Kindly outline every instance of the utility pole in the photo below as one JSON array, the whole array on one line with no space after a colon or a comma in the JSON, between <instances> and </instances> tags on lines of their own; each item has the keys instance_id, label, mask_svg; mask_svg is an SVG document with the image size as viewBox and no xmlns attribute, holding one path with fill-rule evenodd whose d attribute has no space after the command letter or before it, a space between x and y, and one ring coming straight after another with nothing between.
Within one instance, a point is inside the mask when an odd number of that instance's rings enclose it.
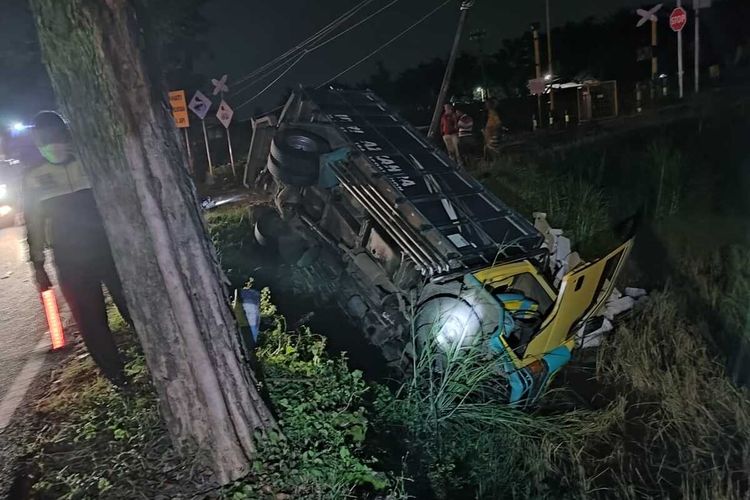
<instances>
[{"instance_id":1,"label":"utility pole","mask_svg":"<svg viewBox=\"0 0 750 500\"><path fill-rule=\"evenodd\" d=\"M469 10L474 4L474 0L465 0L461 2L460 11L460 15L457 29L443 80L439 93L435 108L428 133L428 138L431 139L435 137L439 124L443 106L451 81L462 33Z\"/></svg>"},{"instance_id":2,"label":"utility pole","mask_svg":"<svg viewBox=\"0 0 750 500\"><path fill-rule=\"evenodd\" d=\"M535 75L536 79L541 79L541 62L539 38L539 24L534 22L531 26L532 31L535 65ZM537 123L542 124L542 114L541 95L537 93L537 98L538 118Z\"/></svg>"},{"instance_id":3,"label":"utility pole","mask_svg":"<svg viewBox=\"0 0 750 500\"><path fill-rule=\"evenodd\" d=\"M546 12L547 45L548 67L548 73L550 77L550 85L552 81L553 72L552 61L551 26L550 19L550 13L549 0L545 0ZM550 111L549 122L551 126L553 124L554 104L554 94L552 86L550 86Z\"/></svg>"},{"instance_id":4,"label":"utility pole","mask_svg":"<svg viewBox=\"0 0 750 500\"><path fill-rule=\"evenodd\" d=\"M657 20L656 16L653 16L650 22L651 22L651 66L652 88L653 88L653 82L655 82L658 75L658 57L657 53L658 49L657 44L658 46L657 32L658 34L657 25Z\"/></svg>"},{"instance_id":5,"label":"utility pole","mask_svg":"<svg viewBox=\"0 0 750 500\"><path fill-rule=\"evenodd\" d=\"M696 94L699 93L700 84L699 86L700 71L699 60L700 47L699 28L700 10L702 2L701 0L694 0L694 42L694 90Z\"/></svg>"}]
</instances>

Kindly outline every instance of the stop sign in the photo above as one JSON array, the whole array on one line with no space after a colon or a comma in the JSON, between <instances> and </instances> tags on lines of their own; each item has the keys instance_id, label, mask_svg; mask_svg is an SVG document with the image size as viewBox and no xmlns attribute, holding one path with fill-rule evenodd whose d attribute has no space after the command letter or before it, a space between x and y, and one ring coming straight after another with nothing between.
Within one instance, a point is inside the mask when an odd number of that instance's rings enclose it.
<instances>
[{"instance_id":1,"label":"stop sign","mask_svg":"<svg viewBox=\"0 0 750 500\"><path fill-rule=\"evenodd\" d=\"M676 32L680 32L685 26L687 22L687 13L684 8L680 7L676 7L671 13L669 17L670 28Z\"/></svg>"}]
</instances>

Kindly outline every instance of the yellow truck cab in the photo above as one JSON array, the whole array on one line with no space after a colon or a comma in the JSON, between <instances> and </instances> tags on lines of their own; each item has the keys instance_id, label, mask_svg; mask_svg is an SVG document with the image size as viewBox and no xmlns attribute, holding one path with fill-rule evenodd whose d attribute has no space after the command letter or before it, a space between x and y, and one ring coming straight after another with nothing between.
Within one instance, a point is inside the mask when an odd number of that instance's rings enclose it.
<instances>
[{"instance_id":1,"label":"yellow truck cab","mask_svg":"<svg viewBox=\"0 0 750 500\"><path fill-rule=\"evenodd\" d=\"M509 403L534 402L556 371L568 361L575 346L574 335L606 302L633 242L629 240L603 258L575 266L556 286L551 285L545 237L532 223L488 191L370 91L301 88L293 92L278 120L267 120L254 130L247 171L262 171L255 184L268 186L275 206L256 218L255 234L258 242L288 255L292 265L305 271L294 275L295 286L316 297L329 296L336 300L363 332L363 340L378 346L386 359L396 366L419 353L420 347L432 343L445 353L467 348L483 348L507 379Z\"/></svg>"}]
</instances>

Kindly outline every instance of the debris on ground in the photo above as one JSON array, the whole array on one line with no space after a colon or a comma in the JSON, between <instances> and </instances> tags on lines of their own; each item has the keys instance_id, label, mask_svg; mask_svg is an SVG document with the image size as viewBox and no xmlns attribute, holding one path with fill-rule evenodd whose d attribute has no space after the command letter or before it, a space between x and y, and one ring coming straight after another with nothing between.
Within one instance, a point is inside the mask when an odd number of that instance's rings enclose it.
<instances>
[{"instance_id":1,"label":"debris on ground","mask_svg":"<svg viewBox=\"0 0 750 500\"><path fill-rule=\"evenodd\" d=\"M597 347L608 332L612 331L617 317L631 311L635 306L648 299L648 294L645 289L633 287L626 287L622 293L616 287L599 313L586 324L580 327L576 333L576 340L579 348L589 348ZM545 236L544 244L549 251L549 269L555 288L559 286L564 275L580 265L585 263L578 253L573 251L571 240L563 235L563 229L552 228L547 220L547 214L543 212L537 212L533 214L535 227Z\"/></svg>"}]
</instances>

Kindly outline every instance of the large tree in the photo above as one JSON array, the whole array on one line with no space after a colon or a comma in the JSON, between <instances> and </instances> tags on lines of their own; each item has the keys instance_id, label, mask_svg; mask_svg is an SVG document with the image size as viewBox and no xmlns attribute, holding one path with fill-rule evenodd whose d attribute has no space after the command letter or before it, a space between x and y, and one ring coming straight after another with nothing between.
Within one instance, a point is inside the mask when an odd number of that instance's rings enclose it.
<instances>
[{"instance_id":1,"label":"large tree","mask_svg":"<svg viewBox=\"0 0 750 500\"><path fill-rule=\"evenodd\" d=\"M95 197L102 214L135 324L159 398L161 410L175 446L184 453L202 460L222 483L244 474L254 452L253 433L272 424L272 417L257 391L253 376L242 357L235 323L228 305L216 253L206 235L193 184L186 173L185 162L162 90L157 86L159 70L148 64L136 6L131 0L30 0L44 57L58 101L69 120L82 161L92 181Z\"/></svg>"}]
</instances>

